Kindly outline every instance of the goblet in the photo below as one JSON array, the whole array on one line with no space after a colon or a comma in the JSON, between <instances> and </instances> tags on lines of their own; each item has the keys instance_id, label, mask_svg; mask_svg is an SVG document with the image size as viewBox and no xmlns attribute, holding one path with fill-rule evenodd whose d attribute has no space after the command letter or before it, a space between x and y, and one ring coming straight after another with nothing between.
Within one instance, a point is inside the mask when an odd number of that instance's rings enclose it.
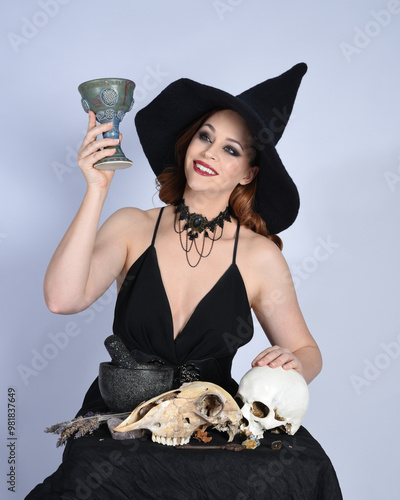
<instances>
[{"instance_id":1,"label":"goblet","mask_svg":"<svg viewBox=\"0 0 400 500\"><path fill-rule=\"evenodd\" d=\"M94 112L99 123L113 122L113 128L102 135L105 138L119 139L119 125L126 113L131 111L134 102L133 93L136 84L131 80L116 78L102 78L88 81L79 85L78 90L82 97L81 101L84 111L88 113L90 110ZM114 154L95 163L94 167L104 170L114 170L126 168L132 166L132 161L125 156L119 143L115 148L116 150ZM106 147L107 150L112 147Z\"/></svg>"}]
</instances>

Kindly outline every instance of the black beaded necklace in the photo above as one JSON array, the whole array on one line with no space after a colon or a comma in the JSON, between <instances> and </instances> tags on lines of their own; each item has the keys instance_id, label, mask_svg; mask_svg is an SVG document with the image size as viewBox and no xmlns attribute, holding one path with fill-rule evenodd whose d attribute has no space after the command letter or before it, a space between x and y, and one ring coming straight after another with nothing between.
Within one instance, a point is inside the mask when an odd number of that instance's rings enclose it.
<instances>
[{"instance_id":1,"label":"black beaded necklace","mask_svg":"<svg viewBox=\"0 0 400 500\"><path fill-rule=\"evenodd\" d=\"M183 199L180 202L176 203L175 218L174 226L175 232L179 234L182 248L185 251L188 264L192 267L196 267L199 263L201 259L209 256L213 247L214 242L218 240L222 237L224 225L224 221L231 222L231 211L229 206L215 218L210 221L205 217L200 214L194 213L190 213L188 208ZM192 264L189 259L189 254L193 246L198 254L198 258L195 264ZM210 247L207 253L204 255L205 243L206 238L210 240ZM202 244L198 246L198 239L202 233ZM217 227L221 229L219 236L218 234ZM186 231L186 235L183 239L182 234ZM186 221L182 227L181 221ZM202 248L199 250L199 246Z\"/></svg>"}]
</instances>

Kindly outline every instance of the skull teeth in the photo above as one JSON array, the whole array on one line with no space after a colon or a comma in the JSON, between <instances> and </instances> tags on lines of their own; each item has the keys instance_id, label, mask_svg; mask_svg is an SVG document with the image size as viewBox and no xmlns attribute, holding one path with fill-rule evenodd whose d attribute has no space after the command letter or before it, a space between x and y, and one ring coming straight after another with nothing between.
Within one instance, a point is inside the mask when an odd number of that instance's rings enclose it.
<instances>
[{"instance_id":1,"label":"skull teeth","mask_svg":"<svg viewBox=\"0 0 400 500\"><path fill-rule=\"evenodd\" d=\"M152 441L161 444L169 446L173 446L186 444L190 442L190 437L168 437L152 434Z\"/></svg>"},{"instance_id":2,"label":"skull teeth","mask_svg":"<svg viewBox=\"0 0 400 500\"><path fill-rule=\"evenodd\" d=\"M247 436L253 436L258 439L262 439L264 436L264 432L259 433L253 432L251 431L249 426L245 426L244 424L240 424L239 429L242 432L246 433Z\"/></svg>"}]
</instances>

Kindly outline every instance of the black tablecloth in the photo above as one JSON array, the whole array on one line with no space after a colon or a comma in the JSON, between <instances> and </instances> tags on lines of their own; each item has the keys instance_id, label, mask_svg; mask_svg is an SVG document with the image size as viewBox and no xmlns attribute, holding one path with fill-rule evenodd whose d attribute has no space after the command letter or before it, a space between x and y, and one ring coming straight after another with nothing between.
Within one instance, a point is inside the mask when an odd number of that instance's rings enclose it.
<instances>
[{"instance_id":1,"label":"black tablecloth","mask_svg":"<svg viewBox=\"0 0 400 500\"><path fill-rule=\"evenodd\" d=\"M294 436L266 432L260 446L253 450L234 451L220 450L193 450L181 449L153 443L148 435L138 439L119 441L112 439L106 426L102 425L93 435L73 440L64 451L64 460L57 471L40 484L27 496L26 500L42 499L83 500L124 500L131 499L192 500L215 499L244 500L264 499L283 500L341 500L342 496L336 474L331 462L320 445L303 426ZM209 430L213 445L227 444L227 434ZM281 440L281 449L271 449L271 442ZM201 448L204 444L192 439L191 443ZM242 443L242 438L237 436L234 442Z\"/></svg>"}]
</instances>

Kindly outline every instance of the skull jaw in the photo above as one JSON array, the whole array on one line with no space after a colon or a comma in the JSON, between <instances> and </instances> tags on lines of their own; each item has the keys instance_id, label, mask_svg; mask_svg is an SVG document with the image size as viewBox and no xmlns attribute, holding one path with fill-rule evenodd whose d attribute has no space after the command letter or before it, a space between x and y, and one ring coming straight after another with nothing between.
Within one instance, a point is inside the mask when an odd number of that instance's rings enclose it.
<instances>
[{"instance_id":1,"label":"skull jaw","mask_svg":"<svg viewBox=\"0 0 400 500\"><path fill-rule=\"evenodd\" d=\"M265 428L261 428L260 426L256 425L250 425L246 426L242 425L240 427L240 431L244 432L248 435L250 434L258 439L262 439L266 430L270 431L269 432L278 434L284 432L289 435L294 435L298 428L294 427L289 423L279 422L277 426Z\"/></svg>"},{"instance_id":2,"label":"skull jaw","mask_svg":"<svg viewBox=\"0 0 400 500\"><path fill-rule=\"evenodd\" d=\"M239 428L238 424L222 423L214 425L207 423L201 425L197 428L195 430L191 429L190 431L190 435L182 436L175 436L159 435L152 431L152 441L161 444L169 446L173 446L187 444L189 443L192 436L196 431L200 429L205 431L208 427L212 427L220 432L226 432L228 435L228 442L232 442L234 437L238 432Z\"/></svg>"},{"instance_id":3,"label":"skull jaw","mask_svg":"<svg viewBox=\"0 0 400 500\"><path fill-rule=\"evenodd\" d=\"M273 433L279 433L282 431L292 436L298 429L300 425L294 425L278 415L276 409L263 418L255 417L252 413L249 405L246 403L242 409L242 413L248 425L240 424L240 430L251 434L259 439L263 438L265 430L267 430Z\"/></svg>"},{"instance_id":4,"label":"skull jaw","mask_svg":"<svg viewBox=\"0 0 400 500\"><path fill-rule=\"evenodd\" d=\"M228 436L228 442L231 442L239 429L239 423L226 422L214 424L210 422L206 422L201 418L202 422L195 429L191 428L187 429L186 435L177 435L177 429L172 430L170 428L162 434L157 433L154 427L148 426L151 433L151 438L153 442L164 445L170 446L174 446L188 444L192 436L197 430L201 429L205 431L209 426L221 432L227 432ZM130 425L130 430L140 428L140 422ZM184 428L185 424L184 423L180 430L185 430Z\"/></svg>"},{"instance_id":5,"label":"skull jaw","mask_svg":"<svg viewBox=\"0 0 400 500\"><path fill-rule=\"evenodd\" d=\"M247 426L242 424L239 429L247 435L251 435L258 439L262 439L264 436L264 430L260 429L258 426L248 425Z\"/></svg>"},{"instance_id":6,"label":"skull jaw","mask_svg":"<svg viewBox=\"0 0 400 500\"><path fill-rule=\"evenodd\" d=\"M190 440L190 437L168 437L157 435L156 436L153 432L152 435L152 441L159 444L170 446L174 446L188 444Z\"/></svg>"}]
</instances>

